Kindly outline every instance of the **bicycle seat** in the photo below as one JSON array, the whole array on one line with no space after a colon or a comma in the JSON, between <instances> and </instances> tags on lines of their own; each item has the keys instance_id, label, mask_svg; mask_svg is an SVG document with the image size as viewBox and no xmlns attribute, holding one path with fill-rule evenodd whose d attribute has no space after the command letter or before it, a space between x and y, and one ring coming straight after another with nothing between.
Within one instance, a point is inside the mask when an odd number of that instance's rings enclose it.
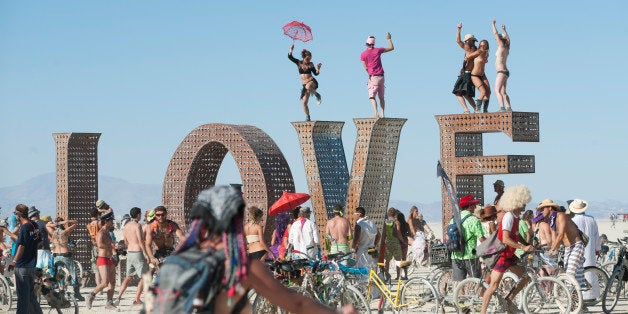
<instances>
[{"instance_id":1,"label":"bicycle seat","mask_svg":"<svg viewBox=\"0 0 628 314\"><path fill-rule=\"evenodd\" d=\"M411 265L413 263L410 261L401 261L400 263L399 261L399 266L397 267L401 268L405 268Z\"/></svg>"}]
</instances>

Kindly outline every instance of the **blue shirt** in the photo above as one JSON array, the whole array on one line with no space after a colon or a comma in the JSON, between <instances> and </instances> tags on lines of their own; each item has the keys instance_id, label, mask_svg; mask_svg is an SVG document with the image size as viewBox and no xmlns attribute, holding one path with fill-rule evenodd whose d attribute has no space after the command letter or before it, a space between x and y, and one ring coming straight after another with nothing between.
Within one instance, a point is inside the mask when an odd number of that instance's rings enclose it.
<instances>
[{"instance_id":1,"label":"blue shirt","mask_svg":"<svg viewBox=\"0 0 628 314\"><path fill-rule=\"evenodd\" d=\"M32 268L36 266L37 256L37 249L38 245L41 241L38 230L33 222L29 220L28 222L24 224L20 227L16 244L24 247L23 253L20 259L16 261L15 268Z\"/></svg>"}]
</instances>

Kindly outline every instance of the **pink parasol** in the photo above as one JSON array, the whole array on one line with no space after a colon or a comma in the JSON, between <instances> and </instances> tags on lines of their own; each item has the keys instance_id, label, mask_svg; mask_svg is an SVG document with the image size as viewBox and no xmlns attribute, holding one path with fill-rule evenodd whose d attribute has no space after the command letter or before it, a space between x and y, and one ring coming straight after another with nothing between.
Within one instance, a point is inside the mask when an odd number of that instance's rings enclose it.
<instances>
[{"instance_id":1,"label":"pink parasol","mask_svg":"<svg viewBox=\"0 0 628 314\"><path fill-rule=\"evenodd\" d=\"M301 22L297 21L293 21L283 26L283 33L294 40L299 40L305 42L309 41L313 39L311 28L307 25Z\"/></svg>"}]
</instances>

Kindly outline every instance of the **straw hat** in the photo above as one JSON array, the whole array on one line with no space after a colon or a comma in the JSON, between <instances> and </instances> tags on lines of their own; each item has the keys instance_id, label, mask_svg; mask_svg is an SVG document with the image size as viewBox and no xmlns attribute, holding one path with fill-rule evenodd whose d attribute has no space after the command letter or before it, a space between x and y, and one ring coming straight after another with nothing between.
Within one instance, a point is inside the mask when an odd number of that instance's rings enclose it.
<instances>
[{"instance_id":1,"label":"straw hat","mask_svg":"<svg viewBox=\"0 0 628 314\"><path fill-rule=\"evenodd\" d=\"M552 201L554 200L549 199L545 199L536 207L537 211L538 209L542 209L545 207L552 207L556 210L558 210L560 206L557 204Z\"/></svg>"},{"instance_id":2,"label":"straw hat","mask_svg":"<svg viewBox=\"0 0 628 314\"><path fill-rule=\"evenodd\" d=\"M585 201L580 199L575 199L569 204L567 212L567 214L572 213L578 214L583 213L587 210L589 204Z\"/></svg>"},{"instance_id":3,"label":"straw hat","mask_svg":"<svg viewBox=\"0 0 628 314\"><path fill-rule=\"evenodd\" d=\"M477 41L477 40L473 34L466 34L464 37L463 41L465 42L469 40Z\"/></svg>"}]
</instances>

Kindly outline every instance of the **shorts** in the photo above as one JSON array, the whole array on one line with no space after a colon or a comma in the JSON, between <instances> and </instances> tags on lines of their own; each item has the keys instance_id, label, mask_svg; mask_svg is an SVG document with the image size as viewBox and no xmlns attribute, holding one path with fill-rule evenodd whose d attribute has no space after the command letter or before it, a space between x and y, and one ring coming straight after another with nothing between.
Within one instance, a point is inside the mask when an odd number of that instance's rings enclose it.
<instances>
[{"instance_id":1,"label":"shorts","mask_svg":"<svg viewBox=\"0 0 628 314\"><path fill-rule=\"evenodd\" d=\"M468 259L464 260L452 259L452 281L461 281L467 278L481 278L481 265L478 257L474 259Z\"/></svg>"},{"instance_id":2,"label":"shorts","mask_svg":"<svg viewBox=\"0 0 628 314\"><path fill-rule=\"evenodd\" d=\"M492 270L503 273L504 272L509 268L517 263L518 259L516 256L511 256L513 257L508 258L501 256L500 256Z\"/></svg>"},{"instance_id":3,"label":"shorts","mask_svg":"<svg viewBox=\"0 0 628 314\"><path fill-rule=\"evenodd\" d=\"M53 261L51 252L48 250L38 249L37 252L37 262L35 267L41 269L51 266L52 262Z\"/></svg>"},{"instance_id":4,"label":"shorts","mask_svg":"<svg viewBox=\"0 0 628 314\"><path fill-rule=\"evenodd\" d=\"M389 241L387 240L385 244L386 245L385 252L385 261L389 261L393 258L397 261L403 261L401 246L397 238L393 238L393 239Z\"/></svg>"},{"instance_id":5,"label":"shorts","mask_svg":"<svg viewBox=\"0 0 628 314\"><path fill-rule=\"evenodd\" d=\"M75 285L77 281L76 274L76 264L70 257L62 256L59 255L54 257L54 264L57 265L58 263L62 263L64 267L68 270L71 278L71 285Z\"/></svg>"},{"instance_id":6,"label":"shorts","mask_svg":"<svg viewBox=\"0 0 628 314\"><path fill-rule=\"evenodd\" d=\"M148 271L148 266L142 252L127 252L126 259L126 276L131 277L135 275L141 278L142 275Z\"/></svg>"},{"instance_id":7,"label":"shorts","mask_svg":"<svg viewBox=\"0 0 628 314\"><path fill-rule=\"evenodd\" d=\"M112 258L106 257L98 256L96 262L97 266L115 266L115 262Z\"/></svg>"},{"instance_id":8,"label":"shorts","mask_svg":"<svg viewBox=\"0 0 628 314\"><path fill-rule=\"evenodd\" d=\"M383 75L371 75L373 76L369 76L367 87L369 98L375 98L375 95L378 95L380 99L384 99L385 87L385 80Z\"/></svg>"}]
</instances>

